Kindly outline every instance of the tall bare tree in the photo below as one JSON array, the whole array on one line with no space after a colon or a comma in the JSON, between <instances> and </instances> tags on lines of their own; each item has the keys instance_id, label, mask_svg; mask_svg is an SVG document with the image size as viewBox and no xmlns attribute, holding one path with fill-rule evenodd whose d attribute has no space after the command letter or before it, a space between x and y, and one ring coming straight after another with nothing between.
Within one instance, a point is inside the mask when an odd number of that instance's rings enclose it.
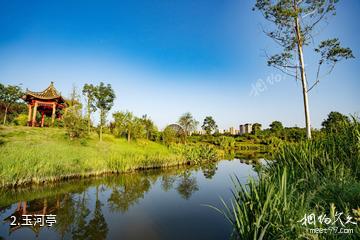
<instances>
[{"instance_id":1,"label":"tall bare tree","mask_svg":"<svg viewBox=\"0 0 360 240\"><path fill-rule=\"evenodd\" d=\"M265 19L272 23L275 27L271 30L263 29L265 34L276 42L282 48L283 52L268 57L268 65L272 66L293 77L297 80L301 79L307 138L311 140L311 126L308 95L309 91L317 85L322 77L330 73L333 69L336 63L343 59L354 58L351 49L341 47L338 38L321 41L318 46L314 51L320 55L315 79L309 87L308 83L304 59L304 47L309 47L312 42L314 45L314 36L323 26L329 15L335 15L336 11L336 4L339 0L257 0L255 5L254 10L259 10L263 15ZM322 68L325 64L327 69Z\"/></svg>"}]
</instances>

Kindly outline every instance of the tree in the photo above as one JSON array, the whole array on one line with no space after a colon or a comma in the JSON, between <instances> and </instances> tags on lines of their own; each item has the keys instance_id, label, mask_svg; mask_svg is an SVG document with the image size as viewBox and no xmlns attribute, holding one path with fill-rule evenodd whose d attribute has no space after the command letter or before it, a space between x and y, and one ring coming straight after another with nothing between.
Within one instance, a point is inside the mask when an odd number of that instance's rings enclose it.
<instances>
[{"instance_id":1,"label":"tree","mask_svg":"<svg viewBox=\"0 0 360 240\"><path fill-rule=\"evenodd\" d=\"M282 124L280 121L274 121L268 126L270 126L270 130L273 132L277 133L283 129L283 125Z\"/></svg>"},{"instance_id":2,"label":"tree","mask_svg":"<svg viewBox=\"0 0 360 240\"><path fill-rule=\"evenodd\" d=\"M259 123L254 123L252 126L252 131L250 132L254 135L257 135L261 130L262 125Z\"/></svg>"},{"instance_id":3,"label":"tree","mask_svg":"<svg viewBox=\"0 0 360 240\"><path fill-rule=\"evenodd\" d=\"M186 112L188 113L185 113L179 118L178 123L183 129L185 133L185 136L189 136L191 131L194 131L196 128L198 124L198 121L195 120L191 114L192 113Z\"/></svg>"},{"instance_id":4,"label":"tree","mask_svg":"<svg viewBox=\"0 0 360 240\"><path fill-rule=\"evenodd\" d=\"M146 133L146 139L148 139L149 140L152 135L157 131L156 127L153 121L152 121L146 114L142 116L141 121L144 127L144 129Z\"/></svg>"},{"instance_id":5,"label":"tree","mask_svg":"<svg viewBox=\"0 0 360 240\"><path fill-rule=\"evenodd\" d=\"M350 121L349 117L338 112L334 112L334 111L329 113L327 119L322 122L322 124L321 124L324 130L330 132L336 132L339 127L345 123L350 123Z\"/></svg>"},{"instance_id":6,"label":"tree","mask_svg":"<svg viewBox=\"0 0 360 240\"><path fill-rule=\"evenodd\" d=\"M77 105L73 105L75 106L68 107L66 112L63 117L65 128L70 139L71 140L75 139L76 138L81 138L86 136L86 129L87 123L86 125L86 120L84 120L81 114L81 106Z\"/></svg>"},{"instance_id":7,"label":"tree","mask_svg":"<svg viewBox=\"0 0 360 240\"><path fill-rule=\"evenodd\" d=\"M304 56L304 47L309 46L311 42L314 42L313 34L318 28L321 23L324 23L329 15L335 15L336 11L335 6L338 0L320 0L314 1L292 0L276 0L272 1L266 0L257 0L254 8L260 11L266 19L275 25L275 29L271 30L264 30L265 34L276 42L284 50L280 53L272 56L268 56L268 65L276 68L298 80L300 70L300 78L302 85L302 90L305 118L307 138L311 140L311 126L309 108L308 95L309 91L318 84L323 76L321 69L325 64L327 68L324 75L330 74L336 63L343 59L354 58L351 49L341 47L339 40L335 38L321 41L318 47L313 50L320 55L316 74L316 78L309 88L305 67Z\"/></svg>"},{"instance_id":8,"label":"tree","mask_svg":"<svg viewBox=\"0 0 360 240\"><path fill-rule=\"evenodd\" d=\"M102 141L102 137L103 127L104 126L106 122L106 118L107 114L110 110L112 108L115 97L116 97L114 92L110 84L105 85L103 82L99 82L101 83L96 87L95 96L96 102L96 106L100 111L100 128L99 135L100 141Z\"/></svg>"},{"instance_id":9,"label":"tree","mask_svg":"<svg viewBox=\"0 0 360 240\"><path fill-rule=\"evenodd\" d=\"M210 133L216 130L218 126L216 124L215 120L210 116L206 116L203 123L202 128L208 135L212 134Z\"/></svg>"},{"instance_id":10,"label":"tree","mask_svg":"<svg viewBox=\"0 0 360 240\"><path fill-rule=\"evenodd\" d=\"M85 84L82 91L83 95L86 99L87 116L88 126L88 132L90 135L91 125L91 113L96 111L95 100L96 87L91 84Z\"/></svg>"},{"instance_id":11,"label":"tree","mask_svg":"<svg viewBox=\"0 0 360 240\"><path fill-rule=\"evenodd\" d=\"M23 93L20 87L11 85L6 86L0 83L0 101L4 103L5 107L3 122L4 126L6 124L7 114L9 109L11 105L15 103L20 99L23 94Z\"/></svg>"},{"instance_id":12,"label":"tree","mask_svg":"<svg viewBox=\"0 0 360 240\"><path fill-rule=\"evenodd\" d=\"M133 113L132 113L128 111L124 112L115 112L113 115L115 127L115 135L119 136L123 134L124 132L127 136L128 143L129 142L131 142L131 138L139 138L143 136L145 131L144 128L143 124L142 119L139 118L133 115Z\"/></svg>"},{"instance_id":13,"label":"tree","mask_svg":"<svg viewBox=\"0 0 360 240\"><path fill-rule=\"evenodd\" d=\"M77 107L82 105L80 101L80 97L81 97L77 90L77 88L75 84L72 87L72 88L69 98L66 102L69 108L70 107L77 106Z\"/></svg>"}]
</instances>

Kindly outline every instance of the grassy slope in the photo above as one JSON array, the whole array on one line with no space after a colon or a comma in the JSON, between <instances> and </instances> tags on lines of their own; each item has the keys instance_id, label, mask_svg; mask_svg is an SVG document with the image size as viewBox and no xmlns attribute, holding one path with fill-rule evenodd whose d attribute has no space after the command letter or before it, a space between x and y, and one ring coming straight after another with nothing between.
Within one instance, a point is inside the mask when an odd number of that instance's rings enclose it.
<instances>
[{"instance_id":1,"label":"grassy slope","mask_svg":"<svg viewBox=\"0 0 360 240\"><path fill-rule=\"evenodd\" d=\"M128 143L124 140L115 138L110 135L104 135L104 142L98 142L96 133L85 141L71 141L66 137L63 129L49 128L7 127L0 127L0 186L9 185L20 184L32 182L37 183L44 181L56 180L71 176L82 176L95 175L107 172L119 172L130 171L141 168L163 167L180 164L185 162L182 156L174 154L163 145L148 141L142 140L135 143Z\"/></svg>"}]
</instances>

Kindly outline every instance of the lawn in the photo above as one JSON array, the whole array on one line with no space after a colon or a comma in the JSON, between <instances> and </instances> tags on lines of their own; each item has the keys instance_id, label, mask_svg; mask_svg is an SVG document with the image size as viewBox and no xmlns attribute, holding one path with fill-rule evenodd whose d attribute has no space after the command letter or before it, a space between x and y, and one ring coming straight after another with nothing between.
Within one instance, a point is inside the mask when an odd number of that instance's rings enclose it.
<instances>
[{"instance_id":1,"label":"lawn","mask_svg":"<svg viewBox=\"0 0 360 240\"><path fill-rule=\"evenodd\" d=\"M115 138L114 136L105 134L103 142L99 142L97 134L93 133L88 139L70 141L63 130L64 129L52 128L8 127L0 127L0 186L12 186L30 183L41 183L45 181L56 181L72 177L84 177L88 176L114 172L126 172L138 169L173 166L186 163L185 158L180 154L173 151L161 144L145 140L139 140L135 142L129 143L124 139Z\"/></svg>"}]
</instances>

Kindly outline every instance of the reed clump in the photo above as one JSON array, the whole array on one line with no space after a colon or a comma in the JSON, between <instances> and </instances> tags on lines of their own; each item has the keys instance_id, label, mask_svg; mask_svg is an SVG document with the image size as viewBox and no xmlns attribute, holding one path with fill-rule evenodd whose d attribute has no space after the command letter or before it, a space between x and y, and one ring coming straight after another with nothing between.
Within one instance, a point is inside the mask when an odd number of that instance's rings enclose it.
<instances>
[{"instance_id":1,"label":"reed clump","mask_svg":"<svg viewBox=\"0 0 360 240\"><path fill-rule=\"evenodd\" d=\"M233 237L237 239L360 239L360 219L357 215L360 208L360 125L358 119L353 118L351 122L340 125L336 132L327 132L317 139L295 143L283 144L275 154L275 161L269 163L261 168L256 179L251 179L244 185L234 176L233 199L230 204L223 202L224 210L216 209L226 216L234 228ZM356 224L349 224L345 226L353 231L348 234L331 233L323 234L310 232L308 228L327 228L326 224L316 221L314 226L303 226L300 220L305 216L313 213L317 216L326 215L334 222L336 218L336 213L342 213L343 220L349 215ZM338 220L332 227L344 227Z\"/></svg>"}]
</instances>

